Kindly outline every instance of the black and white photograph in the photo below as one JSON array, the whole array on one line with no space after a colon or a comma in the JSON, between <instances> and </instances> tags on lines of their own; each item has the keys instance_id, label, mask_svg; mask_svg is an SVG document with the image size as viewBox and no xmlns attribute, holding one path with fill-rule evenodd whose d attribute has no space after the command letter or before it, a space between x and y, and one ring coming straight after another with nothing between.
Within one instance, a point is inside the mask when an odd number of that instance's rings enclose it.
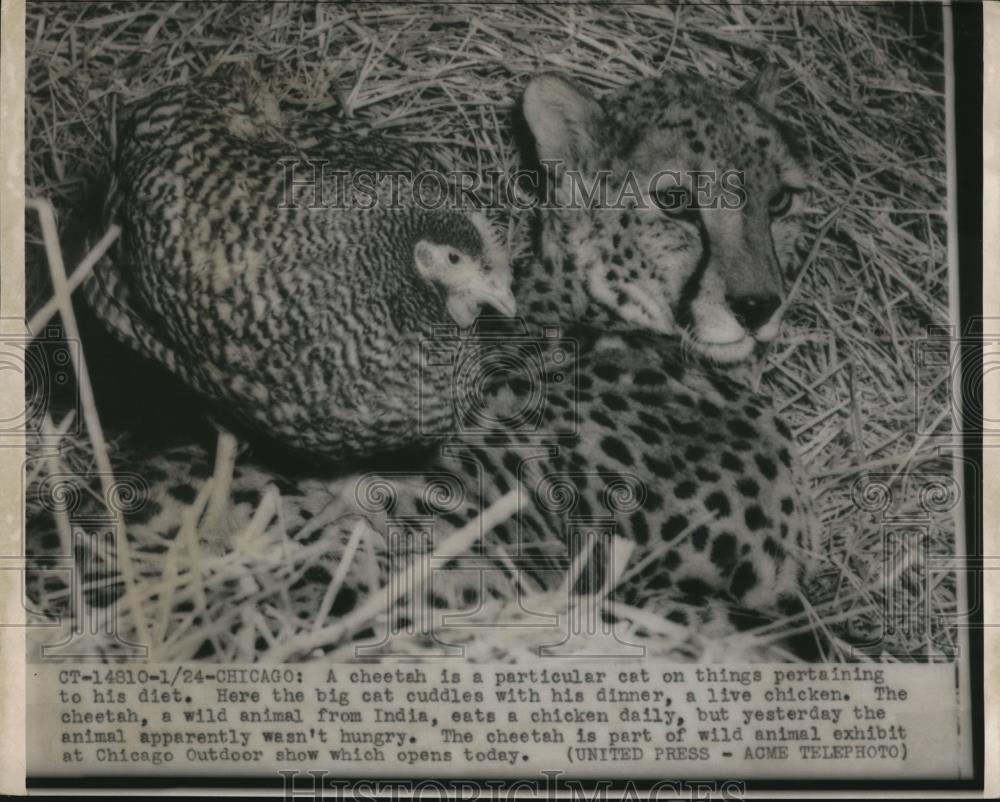
<instances>
[{"instance_id":1,"label":"black and white photograph","mask_svg":"<svg viewBox=\"0 0 1000 802\"><path fill-rule=\"evenodd\" d=\"M996 335L983 314L982 10L975 3L559 3L5 2L5 39L23 49L22 259L3 258L3 443L10 568L25 675L28 788L247 786L279 793L354 793L345 783L476 781L530 781L535 792L601 780L619 791L694 793L688 779L730 799L763 787L983 788L982 542L985 340Z\"/></svg>"}]
</instances>

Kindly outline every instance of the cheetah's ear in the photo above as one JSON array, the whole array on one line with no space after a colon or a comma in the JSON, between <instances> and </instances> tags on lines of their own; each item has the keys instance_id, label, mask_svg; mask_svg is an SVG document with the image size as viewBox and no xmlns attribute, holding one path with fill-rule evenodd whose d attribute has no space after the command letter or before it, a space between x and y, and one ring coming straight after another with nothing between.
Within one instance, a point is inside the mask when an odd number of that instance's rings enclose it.
<instances>
[{"instance_id":1,"label":"cheetah's ear","mask_svg":"<svg viewBox=\"0 0 1000 802\"><path fill-rule=\"evenodd\" d=\"M522 107L524 118L535 140L537 153L540 160L550 160L573 164L581 157L589 155L597 149L604 115L600 104L585 90L557 73L543 73L533 78L529 83L523 96Z\"/></svg>"},{"instance_id":2,"label":"cheetah's ear","mask_svg":"<svg viewBox=\"0 0 1000 802\"><path fill-rule=\"evenodd\" d=\"M778 66L773 64L766 64L761 69L758 74L743 86L738 93L767 111L774 112L776 105L777 96L780 90L781 76Z\"/></svg>"}]
</instances>

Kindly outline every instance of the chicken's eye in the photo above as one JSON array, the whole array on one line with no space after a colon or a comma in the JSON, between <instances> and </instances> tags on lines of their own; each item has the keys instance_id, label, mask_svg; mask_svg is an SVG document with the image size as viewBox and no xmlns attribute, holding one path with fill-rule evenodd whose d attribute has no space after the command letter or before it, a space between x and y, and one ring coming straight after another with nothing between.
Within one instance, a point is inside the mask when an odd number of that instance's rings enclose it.
<instances>
[{"instance_id":1,"label":"chicken's eye","mask_svg":"<svg viewBox=\"0 0 1000 802\"><path fill-rule=\"evenodd\" d=\"M453 251L450 251L448 256L449 260L452 265L458 264L460 260L459 254Z\"/></svg>"}]
</instances>

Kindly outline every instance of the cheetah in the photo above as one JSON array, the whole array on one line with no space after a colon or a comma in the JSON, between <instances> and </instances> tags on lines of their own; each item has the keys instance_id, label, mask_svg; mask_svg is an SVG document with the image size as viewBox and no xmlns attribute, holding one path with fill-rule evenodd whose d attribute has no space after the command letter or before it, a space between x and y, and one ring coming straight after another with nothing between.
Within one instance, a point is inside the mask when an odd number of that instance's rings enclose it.
<instances>
[{"instance_id":1,"label":"cheetah","mask_svg":"<svg viewBox=\"0 0 1000 802\"><path fill-rule=\"evenodd\" d=\"M388 520L432 515L446 529L459 526L512 488L521 492L521 513L485 537L533 567L555 565L563 577L575 557L569 533L589 518L604 520L636 546L632 561L643 569L618 591L625 601L643 603L655 595L726 599L740 607L772 615L801 608L801 587L819 556L816 530L791 431L763 397L725 374L778 334L784 270L794 255L795 217L807 184L794 144L769 107L775 76L766 74L740 93L722 93L702 79L683 76L641 82L601 102L560 76L542 75L528 85L522 106L540 158L555 185L556 205L542 210L541 243L535 260L519 267L518 302L535 324L562 324L578 355L556 383L547 367L514 373L471 417L506 421L495 433L473 427L445 443L426 474L369 475L361 481L386 481L393 488L380 508L365 508L383 529ZM604 171L613 195L628 180L641 189L622 209L570 204L571 169L592 177ZM737 209L723 207L717 186L699 194L694 176L738 169L745 198ZM422 487L439 475L455 476L462 488L436 509ZM642 203L655 174L677 176L669 192L682 203ZM542 408L541 420L510 424L511 409ZM624 487L627 504L615 501Z\"/></svg>"}]
</instances>

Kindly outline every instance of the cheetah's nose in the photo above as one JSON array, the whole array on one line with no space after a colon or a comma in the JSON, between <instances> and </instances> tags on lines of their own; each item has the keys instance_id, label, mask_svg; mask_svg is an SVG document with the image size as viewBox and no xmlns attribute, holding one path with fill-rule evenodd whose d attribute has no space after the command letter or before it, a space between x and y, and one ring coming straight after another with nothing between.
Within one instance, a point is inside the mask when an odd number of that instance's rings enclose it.
<instances>
[{"instance_id":1,"label":"cheetah's nose","mask_svg":"<svg viewBox=\"0 0 1000 802\"><path fill-rule=\"evenodd\" d=\"M748 331L754 331L766 323L781 304L781 299L775 294L763 294L762 295L726 296L726 300L735 317Z\"/></svg>"}]
</instances>

